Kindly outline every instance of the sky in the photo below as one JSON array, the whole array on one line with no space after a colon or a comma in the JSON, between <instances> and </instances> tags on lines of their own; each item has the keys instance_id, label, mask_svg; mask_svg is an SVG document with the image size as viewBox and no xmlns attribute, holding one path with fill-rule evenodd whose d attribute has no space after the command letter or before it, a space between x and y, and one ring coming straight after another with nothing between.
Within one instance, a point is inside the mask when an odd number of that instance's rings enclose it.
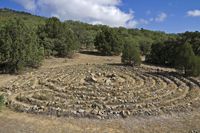
<instances>
[{"instance_id":1,"label":"sky","mask_svg":"<svg viewBox=\"0 0 200 133\"><path fill-rule=\"evenodd\" d=\"M57 17L63 21L66 20L76 20L93 24L103 24L108 25L112 27L117 27L121 26L129 28L142 28L151 30L162 31L169 33L178 33L188 31L200 31L200 0L0 0L0 8L8 8L21 11L25 11L34 14L42 16L50 17L54 16Z\"/></svg>"}]
</instances>

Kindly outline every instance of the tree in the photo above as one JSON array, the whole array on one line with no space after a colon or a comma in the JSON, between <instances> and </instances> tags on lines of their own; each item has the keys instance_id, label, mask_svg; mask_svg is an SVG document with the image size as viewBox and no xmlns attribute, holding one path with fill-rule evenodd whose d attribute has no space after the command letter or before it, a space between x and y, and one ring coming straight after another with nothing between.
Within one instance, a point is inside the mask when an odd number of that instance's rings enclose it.
<instances>
[{"instance_id":1,"label":"tree","mask_svg":"<svg viewBox=\"0 0 200 133\"><path fill-rule=\"evenodd\" d=\"M133 66L138 65L142 64L141 63L141 60L139 48L137 47L136 46L133 42L129 41L127 41L125 45L123 50L121 59L122 63Z\"/></svg>"},{"instance_id":2,"label":"tree","mask_svg":"<svg viewBox=\"0 0 200 133\"><path fill-rule=\"evenodd\" d=\"M54 56L63 57L72 57L75 51L79 48L79 44L75 35L73 31L70 29L64 24L60 22L60 20L54 17L52 18L50 18L47 20L45 25L39 27L38 34L40 39L40 43L44 46L45 55L48 57L52 55Z\"/></svg>"},{"instance_id":3,"label":"tree","mask_svg":"<svg viewBox=\"0 0 200 133\"><path fill-rule=\"evenodd\" d=\"M79 48L77 39L72 30L66 29L65 30L65 31L61 37L55 40L55 51L57 52L57 56L62 57L72 57L76 50Z\"/></svg>"},{"instance_id":4,"label":"tree","mask_svg":"<svg viewBox=\"0 0 200 133\"><path fill-rule=\"evenodd\" d=\"M200 57L196 56L195 56L192 62L192 66L191 64L192 68L191 67L192 71L191 74L192 76L196 76L196 77L200 75Z\"/></svg>"},{"instance_id":5,"label":"tree","mask_svg":"<svg viewBox=\"0 0 200 133\"><path fill-rule=\"evenodd\" d=\"M158 42L152 45L150 54L148 56L147 54L146 60L147 62L158 65L174 67L176 61L175 59L176 51L175 49L180 45L181 45L178 39L177 40L175 39L168 39L170 40L159 42Z\"/></svg>"},{"instance_id":6,"label":"tree","mask_svg":"<svg viewBox=\"0 0 200 133\"><path fill-rule=\"evenodd\" d=\"M34 31L29 30L29 29L23 21L24 20L18 19L14 19L5 24L5 26L1 29L0 34L0 65L4 67L1 67L1 71L8 72L13 72L15 73L21 70L25 67L39 67L43 58L43 47L39 45L37 36Z\"/></svg>"},{"instance_id":7,"label":"tree","mask_svg":"<svg viewBox=\"0 0 200 133\"><path fill-rule=\"evenodd\" d=\"M192 45L193 50L195 54L196 55L200 56L200 32L196 31L197 32L186 32L182 34L179 35L182 37L183 44L186 40L187 41Z\"/></svg>"},{"instance_id":8,"label":"tree","mask_svg":"<svg viewBox=\"0 0 200 133\"><path fill-rule=\"evenodd\" d=\"M191 75L193 72L193 70L196 64L194 63L196 62L195 59L195 55L192 48L191 43L190 45L187 41L186 43L178 47L177 50L176 60L175 67L178 69L183 71L185 75Z\"/></svg>"},{"instance_id":9,"label":"tree","mask_svg":"<svg viewBox=\"0 0 200 133\"><path fill-rule=\"evenodd\" d=\"M152 42L150 40L146 40L143 38L144 39L139 42L140 50L142 55L146 55L150 54Z\"/></svg>"},{"instance_id":10,"label":"tree","mask_svg":"<svg viewBox=\"0 0 200 133\"><path fill-rule=\"evenodd\" d=\"M107 27L104 27L100 33L98 33L95 39L95 46L99 52L103 55L110 55L108 56L116 55L120 55L120 54L122 50L122 41L114 30Z\"/></svg>"}]
</instances>

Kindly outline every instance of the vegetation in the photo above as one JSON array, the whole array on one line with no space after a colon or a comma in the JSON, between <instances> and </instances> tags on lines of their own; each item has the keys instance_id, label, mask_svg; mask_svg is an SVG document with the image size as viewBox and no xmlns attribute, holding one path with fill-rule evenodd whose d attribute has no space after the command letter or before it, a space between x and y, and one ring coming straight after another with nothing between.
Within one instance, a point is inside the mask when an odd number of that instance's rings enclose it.
<instances>
[{"instance_id":1,"label":"vegetation","mask_svg":"<svg viewBox=\"0 0 200 133\"><path fill-rule=\"evenodd\" d=\"M122 63L133 66L138 65L142 64L141 63L141 59L139 49L136 44L135 46L134 43L135 42L127 41L126 42L126 43L124 47L124 49L122 53L122 59L121 57Z\"/></svg>"},{"instance_id":2,"label":"vegetation","mask_svg":"<svg viewBox=\"0 0 200 133\"><path fill-rule=\"evenodd\" d=\"M43 48L39 45L37 35L29 29L23 21L24 20L18 19L13 19L13 20L6 23L4 27L0 30L0 62L1 70L5 72L13 72L15 73L21 70L25 67L39 67L43 58Z\"/></svg>"},{"instance_id":3,"label":"vegetation","mask_svg":"<svg viewBox=\"0 0 200 133\"><path fill-rule=\"evenodd\" d=\"M186 42L186 43L177 48L176 60L175 65L176 68L183 71L185 75L187 75L198 76L200 73L200 62L199 57L195 56L195 55L192 48L191 44Z\"/></svg>"},{"instance_id":4,"label":"vegetation","mask_svg":"<svg viewBox=\"0 0 200 133\"><path fill-rule=\"evenodd\" d=\"M189 42L191 41L185 41L184 38L176 38L178 39L169 40L164 42L160 42L152 45L151 52L149 56L147 56L147 62L154 64L159 65L174 67L182 72L186 75L191 76L196 76L200 75L200 62L198 54L196 56L193 47L193 45Z\"/></svg>"},{"instance_id":5,"label":"vegetation","mask_svg":"<svg viewBox=\"0 0 200 133\"><path fill-rule=\"evenodd\" d=\"M107 27L106 27L104 28L103 28L101 32L98 33L95 39L95 46L98 51L99 49L99 52L103 55L110 55L108 56L116 55L120 55L120 54L122 50L122 45L121 41L119 37L114 30Z\"/></svg>"},{"instance_id":6,"label":"vegetation","mask_svg":"<svg viewBox=\"0 0 200 133\"><path fill-rule=\"evenodd\" d=\"M76 37L74 33L71 29L67 29L65 25L57 18L53 17L54 18L49 18L46 22L46 24L39 27L38 31L38 35L40 39L40 43L44 48L45 52L45 56L50 56L67 57L72 56L74 52L78 49L78 42Z\"/></svg>"},{"instance_id":7,"label":"vegetation","mask_svg":"<svg viewBox=\"0 0 200 133\"><path fill-rule=\"evenodd\" d=\"M0 9L0 67L0 72L10 72L15 73L20 71L27 67L32 67L36 68L40 66L43 58L51 56L62 57L73 57L74 53L80 50L92 50L95 48L103 55L108 55L110 56L122 54L122 62L131 65L138 65L141 63L140 56L145 56L148 63L165 66L173 67L183 72L184 74L196 76L200 75L200 56L200 32L188 32L180 34L167 34L163 32L146 30L144 29L127 29L123 27L116 28L112 28L102 25L92 25L76 21L69 20L62 23L58 18L53 17L48 19L44 17L36 16L23 12L19 12L8 9Z\"/></svg>"}]
</instances>

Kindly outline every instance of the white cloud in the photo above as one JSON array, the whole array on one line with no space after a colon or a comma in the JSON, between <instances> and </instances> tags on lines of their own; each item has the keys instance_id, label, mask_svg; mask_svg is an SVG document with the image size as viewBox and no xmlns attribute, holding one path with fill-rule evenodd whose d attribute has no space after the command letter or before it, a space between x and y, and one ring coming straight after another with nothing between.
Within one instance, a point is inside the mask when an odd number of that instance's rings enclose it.
<instances>
[{"instance_id":1,"label":"white cloud","mask_svg":"<svg viewBox=\"0 0 200 133\"><path fill-rule=\"evenodd\" d=\"M191 10L187 12L188 17L189 16L196 17L200 17L200 10Z\"/></svg>"},{"instance_id":2,"label":"white cloud","mask_svg":"<svg viewBox=\"0 0 200 133\"><path fill-rule=\"evenodd\" d=\"M134 18L134 12L130 11L127 13L119 9L118 5L119 6L122 2L121 0L13 0L16 2L20 4L26 9L32 11L36 10L41 13L44 14L51 16L56 16L60 18L62 20L79 20L85 22L87 22L93 24L103 24L115 27L122 26L131 28L136 27L137 23L137 22Z\"/></svg>"},{"instance_id":3,"label":"white cloud","mask_svg":"<svg viewBox=\"0 0 200 133\"><path fill-rule=\"evenodd\" d=\"M155 19L156 22L162 22L167 18L167 14L163 12L159 14Z\"/></svg>"}]
</instances>

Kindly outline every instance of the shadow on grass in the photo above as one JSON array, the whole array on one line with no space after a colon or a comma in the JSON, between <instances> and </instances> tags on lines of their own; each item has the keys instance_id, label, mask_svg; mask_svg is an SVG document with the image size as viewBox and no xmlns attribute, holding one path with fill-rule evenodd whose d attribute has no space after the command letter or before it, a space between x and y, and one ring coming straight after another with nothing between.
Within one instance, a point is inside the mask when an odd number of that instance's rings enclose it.
<instances>
[{"instance_id":1,"label":"shadow on grass","mask_svg":"<svg viewBox=\"0 0 200 133\"><path fill-rule=\"evenodd\" d=\"M101 52L96 51L81 51L78 53L89 55L101 56L105 56L100 53Z\"/></svg>"}]
</instances>

